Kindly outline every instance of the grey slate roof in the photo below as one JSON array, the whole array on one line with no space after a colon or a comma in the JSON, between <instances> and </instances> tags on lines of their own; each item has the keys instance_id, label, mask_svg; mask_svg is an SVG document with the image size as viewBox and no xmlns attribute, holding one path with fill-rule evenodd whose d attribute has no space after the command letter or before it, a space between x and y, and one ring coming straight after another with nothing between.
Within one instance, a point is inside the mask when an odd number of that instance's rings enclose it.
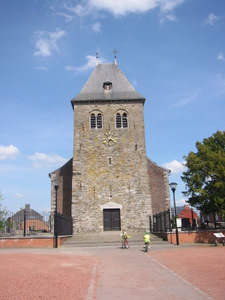
<instances>
[{"instance_id":1,"label":"grey slate roof","mask_svg":"<svg viewBox=\"0 0 225 300\"><path fill-rule=\"evenodd\" d=\"M185 209L185 206L176 206L176 210L177 216ZM171 209L171 214L172 216L175 215L175 210L173 206Z\"/></svg>"},{"instance_id":2,"label":"grey slate roof","mask_svg":"<svg viewBox=\"0 0 225 300\"><path fill-rule=\"evenodd\" d=\"M71 100L72 105L77 102L94 101L92 102L99 101L113 101L126 100L130 101L135 100L142 101L144 104L145 98L135 91L135 90L129 81L116 64L98 64L93 71L90 76L86 83L79 94ZM112 87L110 91L105 91L103 87L104 82L112 82Z\"/></svg>"}]
</instances>

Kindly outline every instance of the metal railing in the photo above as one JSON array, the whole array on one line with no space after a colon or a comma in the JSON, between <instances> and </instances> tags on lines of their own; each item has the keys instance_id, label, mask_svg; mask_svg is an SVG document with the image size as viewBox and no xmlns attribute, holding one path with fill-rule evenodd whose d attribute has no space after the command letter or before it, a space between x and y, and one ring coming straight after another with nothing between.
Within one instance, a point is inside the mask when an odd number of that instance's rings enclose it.
<instances>
[{"instance_id":1,"label":"metal railing","mask_svg":"<svg viewBox=\"0 0 225 300\"><path fill-rule=\"evenodd\" d=\"M150 232L162 232L171 231L172 228L171 223L170 210L168 210L157 214L153 215L153 220L150 216L150 221L149 219L150 225Z\"/></svg>"},{"instance_id":2,"label":"metal railing","mask_svg":"<svg viewBox=\"0 0 225 300\"><path fill-rule=\"evenodd\" d=\"M55 236L64 235L72 235L73 231L73 222L72 218L55 212L54 215L54 220L55 224L54 229L54 234Z\"/></svg>"},{"instance_id":3,"label":"metal railing","mask_svg":"<svg viewBox=\"0 0 225 300\"><path fill-rule=\"evenodd\" d=\"M15 213L9 212L4 223L5 224L4 229L1 230L0 235L1 236L18 236L41 235L51 235L51 221L50 212L39 213L31 209L27 210L22 208L19 212Z\"/></svg>"},{"instance_id":4,"label":"metal railing","mask_svg":"<svg viewBox=\"0 0 225 300\"><path fill-rule=\"evenodd\" d=\"M44 236L55 235L55 231L57 231L57 235L72 235L73 229L73 223L72 218L58 213L57 214L49 212L39 213L31 209L27 210L28 209L21 209L19 212L15 213L10 212L6 217L4 223L2 230L0 230L0 237L21 236Z\"/></svg>"}]
</instances>

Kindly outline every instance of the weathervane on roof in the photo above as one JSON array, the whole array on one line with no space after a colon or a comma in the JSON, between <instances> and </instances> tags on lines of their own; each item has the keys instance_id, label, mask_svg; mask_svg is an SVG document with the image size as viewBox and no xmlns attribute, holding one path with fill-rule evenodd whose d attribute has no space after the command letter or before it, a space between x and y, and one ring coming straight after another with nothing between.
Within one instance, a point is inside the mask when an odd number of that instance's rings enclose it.
<instances>
[{"instance_id":1,"label":"weathervane on roof","mask_svg":"<svg viewBox=\"0 0 225 300\"><path fill-rule=\"evenodd\" d=\"M115 65L117 65L117 60L116 59L118 51L119 52L116 48L113 50L115 62Z\"/></svg>"},{"instance_id":2,"label":"weathervane on roof","mask_svg":"<svg viewBox=\"0 0 225 300\"><path fill-rule=\"evenodd\" d=\"M96 65L98 65L98 58L99 52L97 50L96 55Z\"/></svg>"}]
</instances>

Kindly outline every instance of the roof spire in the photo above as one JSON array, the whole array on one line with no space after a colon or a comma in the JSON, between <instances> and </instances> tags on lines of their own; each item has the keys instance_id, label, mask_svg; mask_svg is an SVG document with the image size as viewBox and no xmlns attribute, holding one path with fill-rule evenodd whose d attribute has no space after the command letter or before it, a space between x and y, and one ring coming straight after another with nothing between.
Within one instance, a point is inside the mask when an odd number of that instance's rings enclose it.
<instances>
[{"instance_id":1,"label":"roof spire","mask_svg":"<svg viewBox=\"0 0 225 300\"><path fill-rule=\"evenodd\" d=\"M116 59L118 51L116 48L113 50L115 62L115 65L117 65L117 60Z\"/></svg>"},{"instance_id":2,"label":"roof spire","mask_svg":"<svg viewBox=\"0 0 225 300\"><path fill-rule=\"evenodd\" d=\"M98 65L98 56L99 52L97 50L96 55L96 65Z\"/></svg>"}]
</instances>

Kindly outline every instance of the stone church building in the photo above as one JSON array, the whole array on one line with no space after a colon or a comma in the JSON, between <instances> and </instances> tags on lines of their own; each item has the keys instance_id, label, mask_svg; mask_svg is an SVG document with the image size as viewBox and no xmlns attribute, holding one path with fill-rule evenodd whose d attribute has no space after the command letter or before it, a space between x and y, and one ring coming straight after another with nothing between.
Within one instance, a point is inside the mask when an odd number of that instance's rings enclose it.
<instances>
[{"instance_id":1,"label":"stone church building","mask_svg":"<svg viewBox=\"0 0 225 300\"><path fill-rule=\"evenodd\" d=\"M169 171L159 166L146 156L144 117L144 109L145 98L137 92L119 68L116 62L111 64L97 64L80 93L71 100L72 107L74 112L74 133L73 156L65 165L49 174L51 181L51 210L55 211L55 194L53 180L59 178L58 201L58 212L73 217L73 233L100 233L106 231L117 231L123 229L134 232L138 232L149 229L149 217L159 212L170 209L170 198L168 181Z\"/></svg>"}]
</instances>

